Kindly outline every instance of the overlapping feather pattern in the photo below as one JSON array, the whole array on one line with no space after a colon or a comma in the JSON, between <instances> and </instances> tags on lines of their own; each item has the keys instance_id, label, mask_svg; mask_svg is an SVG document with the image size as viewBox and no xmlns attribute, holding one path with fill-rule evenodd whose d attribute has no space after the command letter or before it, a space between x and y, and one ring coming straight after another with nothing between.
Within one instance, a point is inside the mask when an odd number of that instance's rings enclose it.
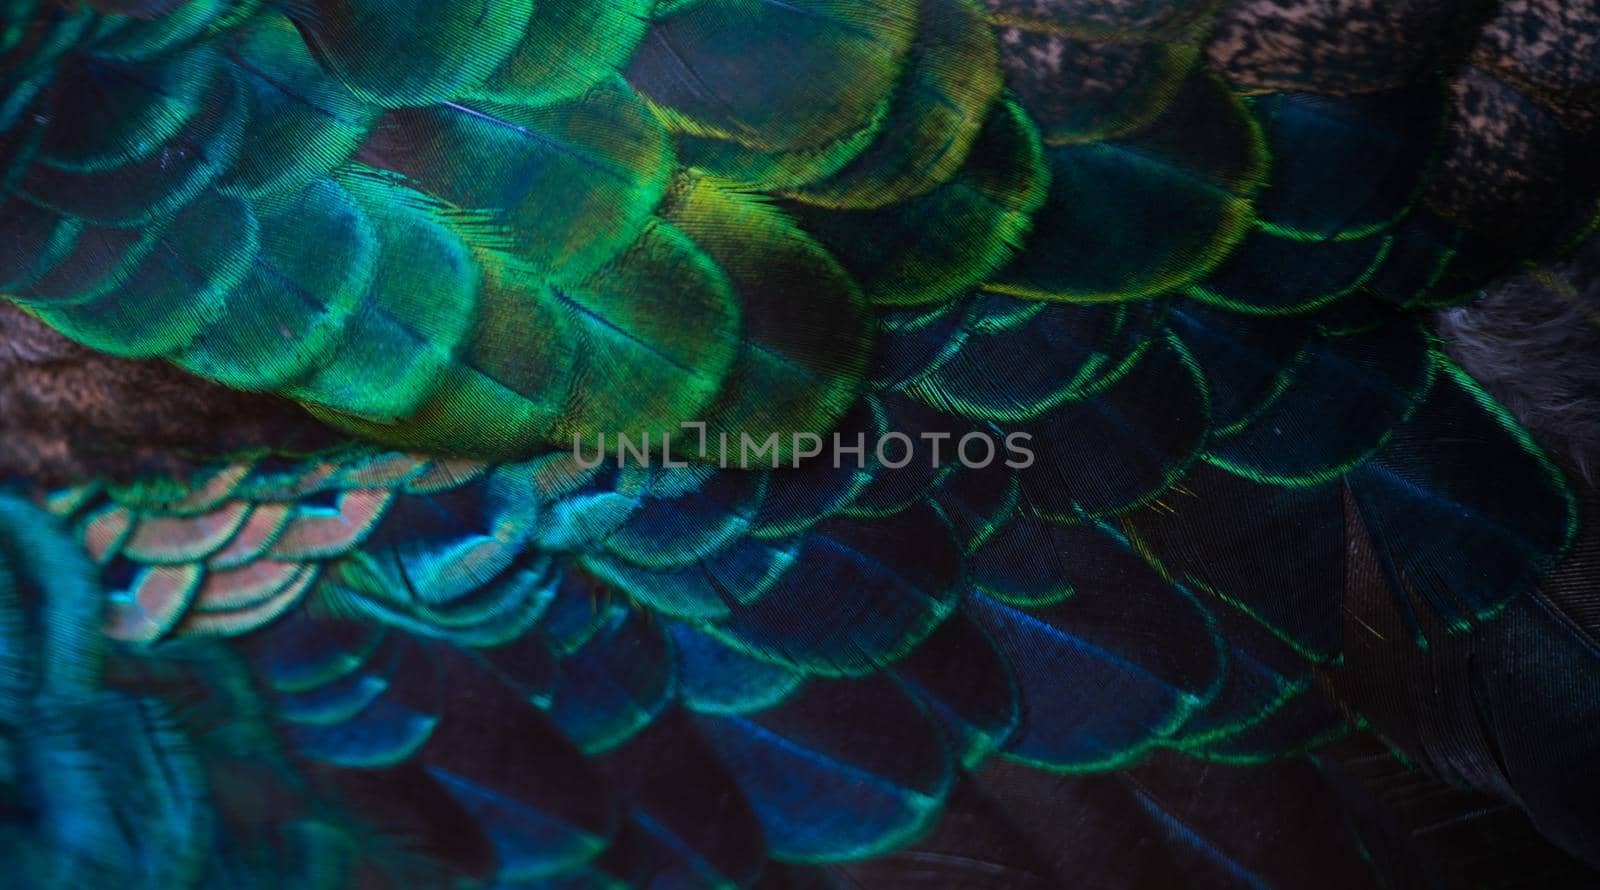
<instances>
[{"instance_id":1,"label":"overlapping feather pattern","mask_svg":"<svg viewBox=\"0 0 1600 890\"><path fill-rule=\"evenodd\" d=\"M1298 875L1214 811L1173 791L1194 764L1255 765L1328 803L1304 839L1339 880L1382 880L1383 831L1330 828L1339 770L1305 753L1369 731L1433 772L1519 807L1557 845L1595 865L1596 638L1541 581L1571 550L1581 511L1558 466L1439 348L1418 312L1469 298L1496 276L1587 239L1597 219L1598 10L1546 4L963 0L92 0L83 6L0 1L0 292L71 339L118 357L163 359L212 382L290 398L352 440L324 454L221 454L191 478L98 480L38 495L75 544L0 511L7 553L70 553L71 577L55 582L25 562L23 603L0 602L8 678L73 669L67 705L44 683L6 711L4 740L64 762L62 779L16 783L49 844L28 854L32 881L72 868L175 884L274 884L273 855L291 849L306 883L477 881L493 887L975 885L983 869L1048 886L1088 867L1098 885L1166 880L1116 865L1130 829L1165 844L1172 868L1221 885L1294 882ZM781 466L585 464L571 441L683 430L777 440ZM795 433L947 443L946 461L792 456ZM1401 664L1453 685L1447 726L1386 700L1370 668ZM102 669L56 609L87 609L96 567L113 659ZM1047 819L1068 799L1095 813L1076 853L1006 809ZM949 460L970 435L1031 442L1032 462ZM154 796L162 831L189 845L165 863L124 814ZM141 759L128 765L81 738L97 727L139 738ZM1571 739L1554 770L1530 740L1559 731ZM116 850L85 856L95 830Z\"/></svg>"}]
</instances>

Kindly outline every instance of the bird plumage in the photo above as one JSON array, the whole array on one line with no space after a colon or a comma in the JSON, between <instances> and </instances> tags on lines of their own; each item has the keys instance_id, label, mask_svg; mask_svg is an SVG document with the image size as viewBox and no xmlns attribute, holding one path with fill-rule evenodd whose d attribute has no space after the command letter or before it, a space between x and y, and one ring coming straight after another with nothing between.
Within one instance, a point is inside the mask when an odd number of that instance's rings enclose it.
<instances>
[{"instance_id":1,"label":"bird plumage","mask_svg":"<svg viewBox=\"0 0 1600 890\"><path fill-rule=\"evenodd\" d=\"M57 352L21 348L0 403L60 406L39 438L67 455L16 463L0 513L0 841L22 884L190 886L1321 886L1579 880L1600 863L1596 629L1588 506L1594 499L1445 348L1429 316L1593 240L1600 190L1594 164L1600 13L1589 4L1284 0L512 0L480 4L415 0L5 0L0 6L0 289ZM72 445L134 380L170 380L115 441ZM88 409L35 391L87 347Z\"/></svg>"}]
</instances>

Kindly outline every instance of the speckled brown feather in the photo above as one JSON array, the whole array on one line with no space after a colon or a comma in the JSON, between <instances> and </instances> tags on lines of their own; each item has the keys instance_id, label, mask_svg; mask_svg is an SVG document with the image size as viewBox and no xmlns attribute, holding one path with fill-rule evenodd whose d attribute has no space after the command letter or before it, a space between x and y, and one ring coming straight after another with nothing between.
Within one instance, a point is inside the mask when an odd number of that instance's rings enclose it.
<instances>
[{"instance_id":1,"label":"speckled brown feather","mask_svg":"<svg viewBox=\"0 0 1600 890\"><path fill-rule=\"evenodd\" d=\"M277 451L304 452L332 445L338 437L290 401L230 390L192 376L160 361L132 361L101 355L70 341L10 303L0 303L0 423L6 431L0 438L0 478L22 476L37 484L58 484L94 478L124 479L144 475L185 474L195 460L267 448Z\"/></svg>"}]
</instances>

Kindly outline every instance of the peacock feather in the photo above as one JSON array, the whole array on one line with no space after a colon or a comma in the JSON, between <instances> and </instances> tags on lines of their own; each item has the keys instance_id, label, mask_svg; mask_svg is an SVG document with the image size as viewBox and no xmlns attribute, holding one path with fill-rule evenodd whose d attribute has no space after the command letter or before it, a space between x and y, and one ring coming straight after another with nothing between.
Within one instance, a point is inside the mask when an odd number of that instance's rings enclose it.
<instances>
[{"instance_id":1,"label":"peacock feather","mask_svg":"<svg viewBox=\"0 0 1600 890\"><path fill-rule=\"evenodd\" d=\"M1498 288L1562 300L1593 325L1600 199L1600 8L1593 3L1270 0L0 0L0 297L0 476L0 863L16 886L616 888L1578 886L1600 874L1600 638L1588 459L1514 416L1433 320Z\"/></svg>"}]
</instances>

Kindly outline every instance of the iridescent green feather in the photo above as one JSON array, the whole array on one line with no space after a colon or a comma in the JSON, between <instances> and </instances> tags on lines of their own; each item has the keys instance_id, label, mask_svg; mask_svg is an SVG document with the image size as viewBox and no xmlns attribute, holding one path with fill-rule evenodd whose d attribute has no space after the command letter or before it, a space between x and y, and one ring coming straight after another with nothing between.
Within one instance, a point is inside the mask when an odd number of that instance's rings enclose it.
<instances>
[{"instance_id":1,"label":"iridescent green feather","mask_svg":"<svg viewBox=\"0 0 1600 890\"><path fill-rule=\"evenodd\" d=\"M331 73L365 100L388 107L426 105L451 100L483 82L511 56L534 9L533 0L507 0L479 6L421 0L332 0L295 12L297 24L312 49Z\"/></svg>"},{"instance_id":2,"label":"iridescent green feather","mask_svg":"<svg viewBox=\"0 0 1600 890\"><path fill-rule=\"evenodd\" d=\"M830 430L856 399L867 360L869 336L860 288L829 254L768 201L702 179L690 179L674 190L663 212L666 219L684 231L726 271L740 299L744 331L737 356L721 391L705 413L708 433L746 434L762 440L774 432L787 440L793 432ZM782 442L785 454L793 441Z\"/></svg>"},{"instance_id":3,"label":"iridescent green feather","mask_svg":"<svg viewBox=\"0 0 1600 890\"><path fill-rule=\"evenodd\" d=\"M1221 264L1250 229L1253 195L1263 182L1268 161L1258 126L1233 95L1211 76L1195 75L1165 113L1139 132L1115 141L1052 146L1045 150L1051 172L1051 190L1021 258L988 284L991 289L1021 297L1078 301L1118 300L1149 296L1193 281Z\"/></svg>"},{"instance_id":4,"label":"iridescent green feather","mask_svg":"<svg viewBox=\"0 0 1600 890\"><path fill-rule=\"evenodd\" d=\"M229 56L251 92L251 117L243 135L240 158L221 186L253 198L300 186L348 160L377 119L379 110L355 95L347 86L327 76L287 17L263 14L242 29L228 48Z\"/></svg>"},{"instance_id":5,"label":"iridescent green feather","mask_svg":"<svg viewBox=\"0 0 1600 890\"><path fill-rule=\"evenodd\" d=\"M764 3L751 0L696 0L672 5L659 12L627 71L628 79L647 96L664 122L684 139L685 162L722 177L780 185L798 185L834 173L866 147L885 120L916 29L916 0L890 0L886 3L857 0L800 0L794 3Z\"/></svg>"},{"instance_id":6,"label":"iridescent green feather","mask_svg":"<svg viewBox=\"0 0 1600 890\"><path fill-rule=\"evenodd\" d=\"M858 278L872 303L883 305L914 305L938 302L961 294L1002 268L1026 242L1034 213L1045 202L1050 178L1037 133L1019 106L1009 100L996 103L964 163L950 180L927 192L877 210L833 211L797 207L802 222Z\"/></svg>"},{"instance_id":7,"label":"iridescent green feather","mask_svg":"<svg viewBox=\"0 0 1600 890\"><path fill-rule=\"evenodd\" d=\"M512 53L482 84L465 93L472 98L511 104L543 104L573 98L612 75L627 63L645 33L652 5L644 0L538 0L521 39Z\"/></svg>"},{"instance_id":8,"label":"iridescent green feather","mask_svg":"<svg viewBox=\"0 0 1600 890\"><path fill-rule=\"evenodd\" d=\"M953 177L972 149L1002 87L995 38L975 0L924 0L919 7L918 36L885 117L872 143L840 170L823 179L794 189L789 195L805 203L834 208L871 208L900 202L931 190Z\"/></svg>"}]
</instances>

